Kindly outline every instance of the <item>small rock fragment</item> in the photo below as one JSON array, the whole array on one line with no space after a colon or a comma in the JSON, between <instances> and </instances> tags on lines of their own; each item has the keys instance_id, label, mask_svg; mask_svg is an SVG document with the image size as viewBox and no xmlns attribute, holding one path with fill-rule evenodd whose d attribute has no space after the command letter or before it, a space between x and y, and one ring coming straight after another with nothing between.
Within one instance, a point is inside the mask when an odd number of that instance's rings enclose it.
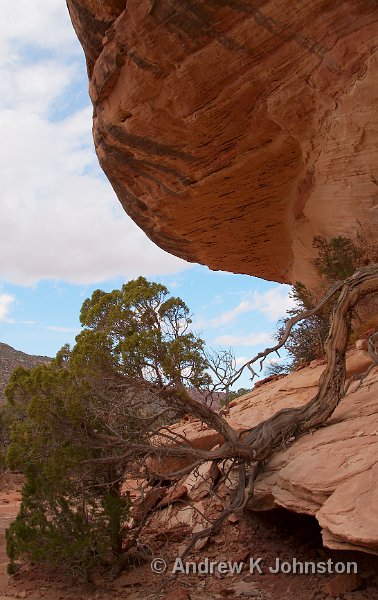
<instances>
[{"instance_id":1,"label":"small rock fragment","mask_svg":"<svg viewBox=\"0 0 378 600\"><path fill-rule=\"evenodd\" d=\"M187 589L181 588L177 588L175 589L170 591L164 598L164 600L190 600L191 597Z\"/></svg>"},{"instance_id":2,"label":"small rock fragment","mask_svg":"<svg viewBox=\"0 0 378 600\"><path fill-rule=\"evenodd\" d=\"M165 507L176 502L184 496L187 492L188 491L186 486L185 485L181 485L173 488L164 496L160 502L159 501L158 507L161 508Z\"/></svg>"},{"instance_id":3,"label":"small rock fragment","mask_svg":"<svg viewBox=\"0 0 378 600\"><path fill-rule=\"evenodd\" d=\"M326 583L326 588L328 592L331 597L336 598L342 594L347 592L351 592L357 590L361 585L362 581L359 575L355 573L345 573L336 576Z\"/></svg>"}]
</instances>

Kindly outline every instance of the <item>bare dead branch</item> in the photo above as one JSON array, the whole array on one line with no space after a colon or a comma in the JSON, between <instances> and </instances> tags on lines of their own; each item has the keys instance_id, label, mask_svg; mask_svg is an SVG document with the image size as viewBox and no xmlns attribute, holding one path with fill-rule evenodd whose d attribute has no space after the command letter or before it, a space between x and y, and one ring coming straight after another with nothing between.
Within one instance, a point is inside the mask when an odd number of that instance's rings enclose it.
<instances>
[{"instance_id":1,"label":"bare dead branch","mask_svg":"<svg viewBox=\"0 0 378 600\"><path fill-rule=\"evenodd\" d=\"M327 365L320 379L318 392L315 397L302 407L283 409L264 422L241 434L241 444L248 448L250 452L249 461L246 457L239 468L239 483L234 500L209 527L193 536L181 557L187 556L198 540L208 536L215 532L231 512L242 510L248 503L253 494L254 482L265 461L282 448L307 432L320 426L329 418L344 395L345 371L345 357L350 328L351 314L356 303L367 295L376 291L378 287L378 265L372 265L358 271L342 284L337 284L323 299L313 311L307 311L306 316L311 316L320 310L336 292L341 291L334 309L330 330L326 345ZM378 334L374 334L369 342L369 347L374 367L378 362L375 348L375 344ZM300 315L289 322L285 334L287 339L293 325L304 317ZM246 467L247 463L252 463L248 479L248 486L246 490ZM279 348L273 348L259 354L263 356ZM249 366L256 360L256 357L244 365ZM222 451L227 450L223 445ZM232 446L231 452L236 449Z\"/></svg>"},{"instance_id":2,"label":"bare dead branch","mask_svg":"<svg viewBox=\"0 0 378 600\"><path fill-rule=\"evenodd\" d=\"M316 314L320 313L322 309L330 300L343 286L345 282L337 282L334 285L322 299L317 306L310 310L303 312L296 316L289 319L286 324L282 339L274 346L266 348L265 350L260 352L241 366L230 381L231 386L238 380L246 368L248 368L252 375L251 379L252 381L257 374L253 368L252 365L259 361L260 371L261 371L265 360L269 355L275 352L280 356L278 350L284 346L289 337L294 326L301 321L307 319Z\"/></svg>"},{"instance_id":3,"label":"bare dead branch","mask_svg":"<svg viewBox=\"0 0 378 600\"><path fill-rule=\"evenodd\" d=\"M357 374L351 377L348 381L345 387L344 392L344 396L347 393L352 383L356 381L360 381L354 391L357 391L361 386L364 380L368 377L371 372L378 364L378 354L376 348L376 344L378 340L378 332L376 332L370 336L368 342L368 350L372 363L362 374Z\"/></svg>"}]
</instances>

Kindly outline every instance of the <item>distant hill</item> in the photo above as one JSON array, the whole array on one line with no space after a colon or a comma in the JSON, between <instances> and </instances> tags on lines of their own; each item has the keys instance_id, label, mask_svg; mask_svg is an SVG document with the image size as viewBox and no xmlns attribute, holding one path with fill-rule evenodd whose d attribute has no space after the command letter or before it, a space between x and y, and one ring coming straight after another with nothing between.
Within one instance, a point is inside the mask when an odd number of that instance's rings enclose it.
<instances>
[{"instance_id":1,"label":"distant hill","mask_svg":"<svg viewBox=\"0 0 378 600\"><path fill-rule=\"evenodd\" d=\"M198 390L194 388L187 388L186 390L190 397L202 403L206 404L216 411L219 411L222 405L225 401L227 396L225 392L209 392L207 393L203 391Z\"/></svg>"},{"instance_id":2,"label":"distant hill","mask_svg":"<svg viewBox=\"0 0 378 600\"><path fill-rule=\"evenodd\" d=\"M50 362L51 358L44 356L29 355L23 352L19 351L8 345L0 342L0 403L4 398L4 390L8 382L12 372L16 367L21 366L28 368L32 368L40 364Z\"/></svg>"},{"instance_id":3,"label":"distant hill","mask_svg":"<svg viewBox=\"0 0 378 600\"><path fill-rule=\"evenodd\" d=\"M52 359L46 356L30 355L23 352L19 351L8 345L0 342L0 404L4 399L4 390L14 369L19 366L27 368L32 368L44 363L49 363ZM188 393L198 401L208 404L216 411L220 408L221 402L225 400L226 394L222 392L214 392L210 394L206 394L193 388L188 388Z\"/></svg>"}]
</instances>

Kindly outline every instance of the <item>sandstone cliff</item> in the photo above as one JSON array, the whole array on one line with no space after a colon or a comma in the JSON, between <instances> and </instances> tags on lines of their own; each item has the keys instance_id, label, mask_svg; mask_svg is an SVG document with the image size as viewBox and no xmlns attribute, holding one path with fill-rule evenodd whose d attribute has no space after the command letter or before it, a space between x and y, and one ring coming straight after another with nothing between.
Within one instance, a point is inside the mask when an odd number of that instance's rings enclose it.
<instances>
[{"instance_id":1,"label":"sandstone cliff","mask_svg":"<svg viewBox=\"0 0 378 600\"><path fill-rule=\"evenodd\" d=\"M315 517L322 528L323 544L329 548L355 550L378 554L378 521L376 508L378 499L378 371L376 366L369 376L357 390L355 384L341 402L331 417L323 427L300 438L269 460L256 482L255 493L248 507L256 512L282 507L294 512L307 514ZM252 427L265 420L281 409L298 407L309 401L316 393L319 379L325 365L320 361L315 361L310 366L257 387L248 395L238 398L231 403L228 421L238 431ZM211 482L211 463L206 463L179 482L176 488L177 494L181 499L178 512L173 505L163 509L156 519L163 527L184 523L194 528L196 522L196 511L190 503L201 501L210 494ZM209 450L222 441L222 436L195 421L176 425L174 431L184 436L196 448ZM371 362L367 352L355 351L349 353L347 360L347 375L365 371ZM181 468L185 463L173 464L172 459L165 459L157 465L159 473ZM230 471L226 481L229 489L235 489L237 482L237 474Z\"/></svg>"},{"instance_id":2,"label":"sandstone cliff","mask_svg":"<svg viewBox=\"0 0 378 600\"><path fill-rule=\"evenodd\" d=\"M182 0L67 0L73 24L86 53L91 97L94 107L94 139L99 160L126 211L159 246L188 260L203 263L217 269L250 274L282 282L313 282L313 236L349 235L357 223L378 223L377 157L378 115L377 55L378 11L376 0L280 0Z\"/></svg>"}]
</instances>

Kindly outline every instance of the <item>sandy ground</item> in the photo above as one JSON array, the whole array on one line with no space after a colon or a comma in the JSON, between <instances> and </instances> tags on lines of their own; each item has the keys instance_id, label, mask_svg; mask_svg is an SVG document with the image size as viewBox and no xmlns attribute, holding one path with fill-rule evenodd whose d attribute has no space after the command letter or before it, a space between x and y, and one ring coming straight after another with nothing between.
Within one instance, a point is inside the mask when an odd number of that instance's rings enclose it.
<instances>
[{"instance_id":1,"label":"sandy ground","mask_svg":"<svg viewBox=\"0 0 378 600\"><path fill-rule=\"evenodd\" d=\"M10 476L6 474L0 474L0 481L0 600L6 597L8 600L12 600L17 597L17 592L13 595L10 585L11 581L6 572L8 561L6 553L5 535L5 531L14 519L18 511L20 500L20 490L22 483L22 477L16 475Z\"/></svg>"},{"instance_id":2,"label":"sandy ground","mask_svg":"<svg viewBox=\"0 0 378 600\"><path fill-rule=\"evenodd\" d=\"M19 507L22 477L18 475L2 475L0 494L0 600L15 600L23 597L32 600L108 600L112 599L149 600L159 599L176 600L195 600L235 598L254 598L258 600L325 600L335 596L345 600L378 600L378 557L359 553L332 552L323 548L319 528L315 520L309 517L292 514L282 510L260 514L249 514L246 518L234 523L228 522L223 530L202 550L190 556L187 560L202 562L206 557L214 561L224 560L237 561L245 560L246 568L238 575L181 575L174 580L171 575L160 575L152 573L150 560L132 567L112 583L98 578L96 591L76 584L66 576L46 572L34 566L24 567L16 577L9 577L6 572L5 531L16 515ZM295 557L299 561L327 560L331 557L335 562L357 561L360 580L358 590L333 596L329 592L329 583L336 575L273 574L268 571L268 565L274 565L276 557L289 562ZM156 557L165 558L170 571L184 541L185 536L168 537L163 532L151 529L146 538ZM245 558L248 553L255 558L263 557L264 574L249 572L249 558Z\"/></svg>"}]
</instances>

